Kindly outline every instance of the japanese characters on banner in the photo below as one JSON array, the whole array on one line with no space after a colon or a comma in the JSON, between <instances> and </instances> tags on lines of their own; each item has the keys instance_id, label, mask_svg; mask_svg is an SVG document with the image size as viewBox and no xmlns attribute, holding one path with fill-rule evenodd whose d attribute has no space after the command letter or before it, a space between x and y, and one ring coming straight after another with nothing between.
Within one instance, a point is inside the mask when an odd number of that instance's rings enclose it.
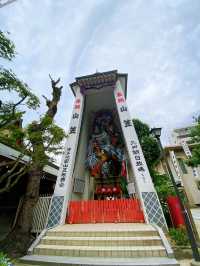
<instances>
[{"instance_id":1,"label":"japanese characters on banner","mask_svg":"<svg viewBox=\"0 0 200 266\"><path fill-rule=\"evenodd\" d=\"M75 159L76 151L77 148L80 129L81 121L83 106L83 97L81 93L77 92L72 115L69 128L68 136L66 142L65 148L62 159L61 165L60 167L54 194L55 196L62 195L66 195L66 194L69 188L70 189L72 181L73 167Z\"/></svg>"},{"instance_id":2,"label":"japanese characters on banner","mask_svg":"<svg viewBox=\"0 0 200 266\"><path fill-rule=\"evenodd\" d=\"M141 191L154 191L154 189L150 175L140 146L137 135L134 128L133 123L130 117L124 96L124 94L121 88L121 84L118 80L117 83L116 87L114 91L115 98L118 111L125 140L130 159L133 165L134 174L135 174L138 186L139 186Z\"/></svg>"},{"instance_id":3,"label":"japanese characters on banner","mask_svg":"<svg viewBox=\"0 0 200 266\"><path fill-rule=\"evenodd\" d=\"M184 151L187 157L189 158L193 155L192 154L186 141L184 140L182 140L181 143ZM198 176L198 171L196 167L192 167L193 175L196 179Z\"/></svg>"},{"instance_id":4,"label":"japanese characters on banner","mask_svg":"<svg viewBox=\"0 0 200 266\"><path fill-rule=\"evenodd\" d=\"M170 151L169 154L170 152L170 157L174 167L176 174L178 178L175 178L176 183L177 181L182 183L181 175L178 163L175 155L174 151Z\"/></svg>"}]
</instances>

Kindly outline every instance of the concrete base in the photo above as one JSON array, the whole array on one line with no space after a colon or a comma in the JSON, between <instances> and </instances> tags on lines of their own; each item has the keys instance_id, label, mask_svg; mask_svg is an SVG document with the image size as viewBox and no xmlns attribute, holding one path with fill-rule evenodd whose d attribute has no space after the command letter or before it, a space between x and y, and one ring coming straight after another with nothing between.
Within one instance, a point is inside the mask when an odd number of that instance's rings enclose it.
<instances>
[{"instance_id":1,"label":"concrete base","mask_svg":"<svg viewBox=\"0 0 200 266\"><path fill-rule=\"evenodd\" d=\"M20 259L20 262L24 264L31 265L45 265L64 266L70 266L68 265L75 266L121 266L180 266L180 265L175 259L167 258L112 258L105 258L95 257L89 258L81 257L77 258L73 257L55 256L41 256L33 255L31 256L26 256Z\"/></svg>"},{"instance_id":2,"label":"concrete base","mask_svg":"<svg viewBox=\"0 0 200 266\"><path fill-rule=\"evenodd\" d=\"M198 261L192 260L191 262L191 266L200 266L200 261Z\"/></svg>"}]
</instances>

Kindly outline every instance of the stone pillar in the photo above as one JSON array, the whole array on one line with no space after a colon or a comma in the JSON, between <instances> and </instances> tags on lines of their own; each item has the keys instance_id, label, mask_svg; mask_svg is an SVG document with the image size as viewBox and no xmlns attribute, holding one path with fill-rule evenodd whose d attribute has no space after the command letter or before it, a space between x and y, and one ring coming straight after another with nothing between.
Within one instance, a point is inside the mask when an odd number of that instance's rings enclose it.
<instances>
[{"instance_id":1,"label":"stone pillar","mask_svg":"<svg viewBox=\"0 0 200 266\"><path fill-rule=\"evenodd\" d=\"M145 219L147 223L154 223L164 229L167 229L167 225L165 219L161 206L150 175L146 163L139 141L131 118L128 109L122 88L120 81L118 80L115 87L114 91L114 95L123 134L125 143L127 149L133 172L134 172L137 189L138 194L144 211Z\"/></svg>"},{"instance_id":2,"label":"stone pillar","mask_svg":"<svg viewBox=\"0 0 200 266\"><path fill-rule=\"evenodd\" d=\"M68 135L66 141L65 147L62 158L61 164L58 175L53 197L51 202L50 209L48 217L47 228L53 227L59 224L64 224L65 222L68 204L68 202L71 196L73 184L73 178L72 180L74 166L78 143L80 132L84 103L84 98L80 91L80 87L77 87L76 96L70 123Z\"/></svg>"}]
</instances>

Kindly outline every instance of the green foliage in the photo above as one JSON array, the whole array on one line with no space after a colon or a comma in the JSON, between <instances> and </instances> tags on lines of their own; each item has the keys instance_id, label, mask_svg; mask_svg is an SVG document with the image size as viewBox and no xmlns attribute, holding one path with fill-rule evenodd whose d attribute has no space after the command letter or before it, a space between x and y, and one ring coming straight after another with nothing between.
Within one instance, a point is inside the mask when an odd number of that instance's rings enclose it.
<instances>
[{"instance_id":1,"label":"green foliage","mask_svg":"<svg viewBox=\"0 0 200 266\"><path fill-rule=\"evenodd\" d=\"M156 139L152 136L151 137L149 126L146 124L137 119L133 119L134 126L140 142L142 150L143 150L144 156L148 167L157 192L164 212L167 217L169 217L169 213L168 208L166 202L166 198L170 195L175 195L175 193L170 179L168 175L164 174L165 175L161 175L156 172L155 172L154 168L156 164L159 160L161 155L161 151L158 143Z\"/></svg>"},{"instance_id":2,"label":"green foliage","mask_svg":"<svg viewBox=\"0 0 200 266\"><path fill-rule=\"evenodd\" d=\"M27 108L36 109L39 105L39 101L38 97L33 94L27 84L22 81L16 77L12 70L8 70L0 66L0 91L4 91L12 93L12 97L15 100L5 101L0 101L0 130L0 139L4 138L4 129L11 131L8 127L12 124L21 119L25 111L20 110L24 104ZM15 55L15 46L1 30L0 33L0 57L8 60L12 60ZM11 135L10 138L11 140Z\"/></svg>"},{"instance_id":3,"label":"green foliage","mask_svg":"<svg viewBox=\"0 0 200 266\"><path fill-rule=\"evenodd\" d=\"M14 73L10 70L8 70L0 68L0 91L4 91L3 90L7 91L11 93L15 92L17 93L17 97L13 94L13 98L17 98L19 99L15 101L9 101L1 102L0 109L0 128L4 128L6 126L13 123L13 121L19 121L22 117L24 113L24 111L20 110L22 108L22 104L26 106L28 108L34 109L35 110L38 106L39 108L39 100L31 91L27 84L17 78Z\"/></svg>"},{"instance_id":4,"label":"green foliage","mask_svg":"<svg viewBox=\"0 0 200 266\"><path fill-rule=\"evenodd\" d=\"M51 118L45 115L45 116L40 119L39 123L35 121L28 125L24 132L25 132L25 136L26 140L31 142L33 146L32 147L31 145L32 160L37 161L42 167L50 161L54 161L53 157L47 156L50 155L56 155L60 154L63 148L62 143L63 138L66 136L64 130L54 123ZM34 149L33 145L34 146L38 148ZM39 131L38 126L38 124L40 129Z\"/></svg>"},{"instance_id":5,"label":"green foliage","mask_svg":"<svg viewBox=\"0 0 200 266\"><path fill-rule=\"evenodd\" d=\"M187 230L183 227L179 228L173 228L169 229L169 234L173 242L178 246L185 246L189 245L189 241L186 231Z\"/></svg>"},{"instance_id":6,"label":"green foliage","mask_svg":"<svg viewBox=\"0 0 200 266\"><path fill-rule=\"evenodd\" d=\"M12 265L10 259L2 252L0 252L0 266L11 266Z\"/></svg>"},{"instance_id":7,"label":"green foliage","mask_svg":"<svg viewBox=\"0 0 200 266\"><path fill-rule=\"evenodd\" d=\"M27 84L22 81L16 77L16 76L11 70L1 69L0 70L0 90L6 90L10 92L13 91L15 91L20 99L26 98L26 106L29 108L36 109L38 106L39 108L39 101L38 97L33 94Z\"/></svg>"},{"instance_id":8,"label":"green foliage","mask_svg":"<svg viewBox=\"0 0 200 266\"><path fill-rule=\"evenodd\" d=\"M148 168L149 166L150 171L152 170L155 164L160 157L160 149L156 140L156 139L151 136L146 136L142 138L141 142L141 146L144 153L145 158L147 162Z\"/></svg>"},{"instance_id":9,"label":"green foliage","mask_svg":"<svg viewBox=\"0 0 200 266\"><path fill-rule=\"evenodd\" d=\"M155 187L159 197L161 201L161 202L165 202L167 197L170 195L175 195L175 192L171 181L168 175L164 174L161 175L161 174L154 173L153 178Z\"/></svg>"},{"instance_id":10,"label":"green foliage","mask_svg":"<svg viewBox=\"0 0 200 266\"><path fill-rule=\"evenodd\" d=\"M52 156L61 153L62 148L61 143L65 135L64 130L55 124L54 120L57 110L57 106L60 99L62 88L57 86L60 80L54 81L51 77L52 95L52 100L48 100L46 97L47 112L37 121L33 121L28 124L26 128L22 128L21 124L24 113L27 108L34 110L39 106L39 100L37 96L33 94L27 84L20 80L16 76L12 71L0 67L0 92L4 91L10 94L12 100L8 101L0 102L0 142L11 145L21 153L18 159L8 166L5 171L0 175L0 193L7 191L17 183L20 177L32 169L38 169L35 171L42 171L45 165L53 161ZM1 32L0 33L0 57L10 60L14 57L15 51L13 43ZM21 166L19 163L23 155L29 155L31 160L25 165Z\"/></svg>"},{"instance_id":11,"label":"green foliage","mask_svg":"<svg viewBox=\"0 0 200 266\"><path fill-rule=\"evenodd\" d=\"M18 125L14 123L12 125L12 123L6 126L7 127L0 128L0 142L1 142L8 145L13 146L11 147L19 149L18 141L23 140L24 136L24 130L20 127L18 127Z\"/></svg>"},{"instance_id":12,"label":"green foliage","mask_svg":"<svg viewBox=\"0 0 200 266\"><path fill-rule=\"evenodd\" d=\"M195 143L195 145L192 150L192 157L187 160L186 162L189 166L194 167L196 167L200 165L200 121L198 120L196 121L198 122L197 125L193 128L192 128L190 136L192 137L191 143Z\"/></svg>"},{"instance_id":13,"label":"green foliage","mask_svg":"<svg viewBox=\"0 0 200 266\"><path fill-rule=\"evenodd\" d=\"M153 138L150 134L150 130L148 125L144 123L137 119L133 119L133 123L141 145L142 151L143 149L144 156L146 160L150 172L152 172L155 164L160 157L160 149L158 144L155 138Z\"/></svg>"},{"instance_id":14,"label":"green foliage","mask_svg":"<svg viewBox=\"0 0 200 266\"><path fill-rule=\"evenodd\" d=\"M11 60L15 55L15 47L13 42L1 31L0 32L0 57L5 58L3 59ZM7 34L9 34L8 32Z\"/></svg>"},{"instance_id":15,"label":"green foliage","mask_svg":"<svg viewBox=\"0 0 200 266\"><path fill-rule=\"evenodd\" d=\"M133 119L133 123L136 131L140 142L142 141L143 137L148 136L150 135L150 131L149 126L138 119Z\"/></svg>"},{"instance_id":16,"label":"green foliage","mask_svg":"<svg viewBox=\"0 0 200 266\"><path fill-rule=\"evenodd\" d=\"M156 190L165 215L167 218L169 215L169 211L166 202L167 197L170 195L176 195L171 181L168 175L164 174L159 174L154 171L151 174L154 184Z\"/></svg>"}]
</instances>

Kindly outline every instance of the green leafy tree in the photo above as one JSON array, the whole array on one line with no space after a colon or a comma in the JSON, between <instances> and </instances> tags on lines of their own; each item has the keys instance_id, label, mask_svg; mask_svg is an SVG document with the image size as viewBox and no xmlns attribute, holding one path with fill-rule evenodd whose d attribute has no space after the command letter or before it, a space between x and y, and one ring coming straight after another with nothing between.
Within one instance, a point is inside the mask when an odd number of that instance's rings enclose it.
<instances>
[{"instance_id":1,"label":"green leafy tree","mask_svg":"<svg viewBox=\"0 0 200 266\"><path fill-rule=\"evenodd\" d=\"M16 251L19 254L24 253L30 245L33 209L37 202L39 197L40 180L43 174L43 167L53 160L52 155L58 155L62 150L62 141L65 136L63 129L56 125L54 121L54 118L57 112L57 106L61 96L62 86L58 86L59 80L55 81L51 78L52 90L52 99L48 100L46 97L47 112L37 121L32 121L23 131L23 141L25 144L21 150L20 155L10 169L1 176L1 180L6 180L6 185L0 190L3 192L7 191L16 184L21 176L27 173L27 185L21 210L15 227L5 240L1 243L0 247L2 246L7 253ZM16 169L20 162L24 154L29 155L30 160L19 169L16 175Z\"/></svg>"},{"instance_id":2,"label":"green leafy tree","mask_svg":"<svg viewBox=\"0 0 200 266\"><path fill-rule=\"evenodd\" d=\"M22 107L26 106L27 108L32 109L36 109L39 105L39 99L31 91L27 84L20 80L12 71L4 68L1 65L0 70L0 92L5 94L6 93L12 93L12 97L9 98L15 99L15 101L11 100L7 101L0 100L0 141L4 140L5 130L12 132L15 125L16 127L16 122L20 120L24 114L24 110L22 110ZM9 37L0 30L0 58L11 61L15 57L16 53L14 43L8 38ZM6 141L8 141L7 136L6 137Z\"/></svg>"},{"instance_id":3,"label":"green leafy tree","mask_svg":"<svg viewBox=\"0 0 200 266\"><path fill-rule=\"evenodd\" d=\"M191 136L191 143L192 143L196 144L193 146L192 153L192 157L187 160L186 162L189 166L194 167L196 167L200 165L200 115L196 120L197 123L195 127L193 128L192 128L190 136Z\"/></svg>"},{"instance_id":4,"label":"green leafy tree","mask_svg":"<svg viewBox=\"0 0 200 266\"><path fill-rule=\"evenodd\" d=\"M144 123L137 119L134 119L133 121L135 129L139 139L143 153L153 181L156 190L162 206L165 216L167 220L170 220L169 215L169 214L166 202L166 198L170 195L175 195L171 180L167 174L158 174L154 169L156 165L159 161L161 158L161 153L159 145L157 141L150 133L150 129L148 125Z\"/></svg>"},{"instance_id":5,"label":"green leafy tree","mask_svg":"<svg viewBox=\"0 0 200 266\"><path fill-rule=\"evenodd\" d=\"M15 46L13 42L1 31L0 32L0 57L1 57L8 60L12 60L15 56ZM8 31L7 34L9 34Z\"/></svg>"},{"instance_id":6,"label":"green leafy tree","mask_svg":"<svg viewBox=\"0 0 200 266\"><path fill-rule=\"evenodd\" d=\"M1 125L0 129L1 135L1 139L5 138L7 142L15 142L20 136L21 144L17 146L20 155L14 160L10 162L1 162L1 167L6 166L5 171L1 172L0 179L0 193L4 193L8 191L18 182L20 178L26 174L27 181L27 185L22 206L20 210L16 224L14 228L0 244L0 248L9 254L10 252L19 254L25 252L30 245L31 237L31 232L33 209L37 202L39 197L40 180L43 174L43 167L53 160L52 155L56 155L60 153L62 149L62 141L65 136L63 129L58 126L54 121L62 91L62 86L59 86L60 79L55 81L50 77L51 81L52 95L51 99L48 99L44 96L46 103L47 111L36 121L30 122L25 128L18 130L18 127L15 127L16 120L18 121L23 117L24 111L20 110L22 102L29 108L35 109L39 105L39 100L30 91L27 85L19 80L11 71L3 70L0 79L0 89L7 91L8 93L17 92L20 100L15 103L11 102L7 103L1 103ZM1 44L1 53L5 59L11 60L14 55L13 49L15 48L7 38L4 45L8 46L5 50ZM28 156L29 160L24 163L22 163L24 155ZM4 133L8 131L8 135Z\"/></svg>"},{"instance_id":7,"label":"green leafy tree","mask_svg":"<svg viewBox=\"0 0 200 266\"><path fill-rule=\"evenodd\" d=\"M138 119L133 119L133 123L140 143L143 151L144 155L146 161L150 172L152 172L154 167L156 163L159 159L161 154L159 146L156 140L150 133L150 129L148 125L142 122Z\"/></svg>"},{"instance_id":8,"label":"green leafy tree","mask_svg":"<svg viewBox=\"0 0 200 266\"><path fill-rule=\"evenodd\" d=\"M0 100L0 142L10 145L16 148L22 152L18 160L10 162L4 161L0 161L0 168L7 166L8 171L1 171L0 178L0 194L7 191L16 184L24 173L26 167L19 167L22 158L24 154L24 152L27 153L26 149L23 145L19 145L24 137L24 131L20 125L22 120L23 115L25 112L25 108L27 108L35 110L39 105L39 99L31 91L27 84L20 80L12 71L13 70L8 70L1 66L0 69L0 90L1 94L7 95L3 98L9 98L12 100ZM11 61L16 55L15 47L12 41L8 38L8 34L4 34L1 30L0 33L0 58Z\"/></svg>"}]
</instances>

